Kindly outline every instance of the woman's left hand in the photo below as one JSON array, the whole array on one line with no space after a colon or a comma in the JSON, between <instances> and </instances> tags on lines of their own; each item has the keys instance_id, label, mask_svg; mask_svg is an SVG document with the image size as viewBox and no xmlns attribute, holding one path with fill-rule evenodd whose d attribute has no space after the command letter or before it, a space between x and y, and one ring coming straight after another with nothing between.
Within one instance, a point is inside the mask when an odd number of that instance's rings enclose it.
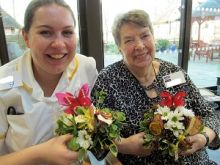
<instances>
[{"instance_id":1,"label":"woman's left hand","mask_svg":"<svg viewBox=\"0 0 220 165\"><path fill-rule=\"evenodd\" d=\"M203 134L199 133L197 134L196 134L192 136L188 136L186 139L186 140L191 146L191 148L185 151L181 151L179 154L184 156L193 154L194 153L197 151L198 151L205 147L205 146L207 142L207 140L205 136ZM216 135L216 133L211 129L207 127L205 127L203 131L206 132L207 136L209 137L209 141L208 142L211 143L215 137Z\"/></svg>"},{"instance_id":2,"label":"woman's left hand","mask_svg":"<svg viewBox=\"0 0 220 165\"><path fill-rule=\"evenodd\" d=\"M202 134L195 134L197 135L189 136L186 138L187 143L191 145L191 148L185 151L181 151L180 154L180 155L187 156L185 155L190 155L194 153L199 150L201 150L204 146L205 148L206 141L207 143L206 137Z\"/></svg>"}]
</instances>

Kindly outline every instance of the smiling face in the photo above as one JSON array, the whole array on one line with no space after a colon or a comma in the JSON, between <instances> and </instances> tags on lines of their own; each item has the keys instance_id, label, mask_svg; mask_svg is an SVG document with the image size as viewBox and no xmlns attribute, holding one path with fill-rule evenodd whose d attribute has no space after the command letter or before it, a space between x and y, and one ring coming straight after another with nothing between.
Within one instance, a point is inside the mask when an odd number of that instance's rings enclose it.
<instances>
[{"instance_id":1,"label":"smiling face","mask_svg":"<svg viewBox=\"0 0 220 165\"><path fill-rule=\"evenodd\" d=\"M71 61L74 57L76 48L76 36L74 28L74 21L70 12L65 8L61 6L55 4L51 4L38 8L34 14L33 21L30 29L28 33L23 31L23 36L26 44L28 48L30 48L31 53L32 57L32 62L34 74L43 75L61 75Z\"/></svg>"},{"instance_id":2,"label":"smiling face","mask_svg":"<svg viewBox=\"0 0 220 165\"><path fill-rule=\"evenodd\" d=\"M123 56L123 59L128 68L136 70L140 69L144 69L148 68L151 64L154 58L155 53L155 49L154 38L149 28L147 27L142 27L132 23L126 23L121 26L120 33L120 41L119 48Z\"/></svg>"}]
</instances>

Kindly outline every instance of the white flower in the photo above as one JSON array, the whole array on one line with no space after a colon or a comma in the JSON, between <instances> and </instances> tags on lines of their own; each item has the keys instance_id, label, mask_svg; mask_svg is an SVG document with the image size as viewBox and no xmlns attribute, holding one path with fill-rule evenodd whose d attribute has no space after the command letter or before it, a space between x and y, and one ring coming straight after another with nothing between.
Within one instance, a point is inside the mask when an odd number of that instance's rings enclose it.
<instances>
[{"instance_id":1,"label":"white flower","mask_svg":"<svg viewBox=\"0 0 220 165\"><path fill-rule=\"evenodd\" d=\"M77 137L76 141L79 145L85 149L87 149L93 144L91 136L87 133L88 132L84 130L80 130L78 133L78 137Z\"/></svg>"},{"instance_id":2,"label":"white flower","mask_svg":"<svg viewBox=\"0 0 220 165\"><path fill-rule=\"evenodd\" d=\"M193 111L189 109L186 109L186 108L182 106L179 106L175 109L177 110L183 114L184 116L189 117L194 117L195 115Z\"/></svg>"},{"instance_id":3,"label":"white flower","mask_svg":"<svg viewBox=\"0 0 220 165\"><path fill-rule=\"evenodd\" d=\"M170 112L168 115L168 119L174 121L172 122L176 122L179 121L184 120L183 113L178 111L178 109L174 109L176 110Z\"/></svg>"},{"instance_id":4,"label":"white flower","mask_svg":"<svg viewBox=\"0 0 220 165\"><path fill-rule=\"evenodd\" d=\"M164 120L168 120L168 116L170 112L170 108L166 106L162 107L160 106L155 113L156 114L160 114L161 115L161 119Z\"/></svg>"},{"instance_id":5,"label":"white flower","mask_svg":"<svg viewBox=\"0 0 220 165\"><path fill-rule=\"evenodd\" d=\"M184 131L182 130L173 130L173 133L175 137L179 137L179 135L183 134Z\"/></svg>"},{"instance_id":6,"label":"white flower","mask_svg":"<svg viewBox=\"0 0 220 165\"><path fill-rule=\"evenodd\" d=\"M180 133L181 134L182 134L184 129L185 129L185 127L181 121L184 120L183 113L179 112L178 109L175 109L175 111L170 111L170 113L168 115L168 121L164 124L164 128L167 129L171 130L176 137L178 137Z\"/></svg>"},{"instance_id":7,"label":"white flower","mask_svg":"<svg viewBox=\"0 0 220 165\"><path fill-rule=\"evenodd\" d=\"M178 121L174 122L172 120L168 120L168 122L164 124L164 128L167 129L171 130L176 137L178 137L181 133L182 135L183 131L185 128L183 124L183 123Z\"/></svg>"},{"instance_id":8,"label":"white flower","mask_svg":"<svg viewBox=\"0 0 220 165\"><path fill-rule=\"evenodd\" d=\"M109 124L107 125L111 125L113 121L112 118L107 119L103 117L103 116L99 114L98 116L97 116L99 120L103 122Z\"/></svg>"}]
</instances>

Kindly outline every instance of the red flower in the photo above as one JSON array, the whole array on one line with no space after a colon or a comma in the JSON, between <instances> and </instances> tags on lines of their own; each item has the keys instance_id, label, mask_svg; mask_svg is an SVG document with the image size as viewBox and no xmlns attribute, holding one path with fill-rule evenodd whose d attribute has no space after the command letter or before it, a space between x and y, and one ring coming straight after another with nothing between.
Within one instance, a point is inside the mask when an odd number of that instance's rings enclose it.
<instances>
[{"instance_id":1,"label":"red flower","mask_svg":"<svg viewBox=\"0 0 220 165\"><path fill-rule=\"evenodd\" d=\"M162 99L162 101L160 103L161 106L165 106L169 107L173 106L177 107L180 106L184 106L185 103L184 98L186 95L187 94L183 91L180 91L175 94L174 96L168 92L166 91L164 91L160 93L160 95Z\"/></svg>"},{"instance_id":2,"label":"red flower","mask_svg":"<svg viewBox=\"0 0 220 165\"><path fill-rule=\"evenodd\" d=\"M89 89L88 84L84 84L81 88L79 92L78 97L74 97L71 93L68 92L64 93L59 92L55 94L58 99L59 104L63 105L64 106L69 106L63 111L68 114L73 114L76 108L76 107L81 106L88 107L92 104L91 100L88 95L89 95Z\"/></svg>"}]
</instances>

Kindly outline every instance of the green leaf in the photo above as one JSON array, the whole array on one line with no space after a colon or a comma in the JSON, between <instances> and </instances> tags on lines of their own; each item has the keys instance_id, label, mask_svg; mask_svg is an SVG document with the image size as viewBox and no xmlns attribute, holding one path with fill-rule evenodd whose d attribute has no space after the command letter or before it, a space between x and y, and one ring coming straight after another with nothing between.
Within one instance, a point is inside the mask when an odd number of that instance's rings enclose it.
<instances>
[{"instance_id":1,"label":"green leaf","mask_svg":"<svg viewBox=\"0 0 220 165\"><path fill-rule=\"evenodd\" d=\"M86 150L84 148L80 148L79 153L79 160L83 160L84 156L85 156Z\"/></svg>"},{"instance_id":2,"label":"green leaf","mask_svg":"<svg viewBox=\"0 0 220 165\"><path fill-rule=\"evenodd\" d=\"M84 114L84 110L83 112L84 107L79 106L76 108L76 112L79 116L80 114L83 115Z\"/></svg>"},{"instance_id":3,"label":"green leaf","mask_svg":"<svg viewBox=\"0 0 220 165\"><path fill-rule=\"evenodd\" d=\"M111 144L109 147L109 149L113 156L117 157L118 151L118 149L116 145L115 144Z\"/></svg>"},{"instance_id":4,"label":"green leaf","mask_svg":"<svg viewBox=\"0 0 220 165\"><path fill-rule=\"evenodd\" d=\"M165 139L163 139L160 143L159 149L162 150L167 150L169 147L169 142Z\"/></svg>"},{"instance_id":5,"label":"green leaf","mask_svg":"<svg viewBox=\"0 0 220 165\"><path fill-rule=\"evenodd\" d=\"M67 144L68 148L73 151L77 151L80 147L80 145L76 142L76 138L73 137Z\"/></svg>"},{"instance_id":6,"label":"green leaf","mask_svg":"<svg viewBox=\"0 0 220 165\"><path fill-rule=\"evenodd\" d=\"M97 101L98 105L96 106L100 106L100 103L101 105L104 101L107 95L107 92L103 90L99 91L95 91L95 98Z\"/></svg>"},{"instance_id":7,"label":"green leaf","mask_svg":"<svg viewBox=\"0 0 220 165\"><path fill-rule=\"evenodd\" d=\"M149 134L145 134L144 137L144 144L143 142L144 147L149 147L154 139L155 139L153 135Z\"/></svg>"},{"instance_id":8,"label":"green leaf","mask_svg":"<svg viewBox=\"0 0 220 165\"><path fill-rule=\"evenodd\" d=\"M110 132L109 135L111 139L113 139L117 137L117 133L113 132Z\"/></svg>"},{"instance_id":9,"label":"green leaf","mask_svg":"<svg viewBox=\"0 0 220 165\"><path fill-rule=\"evenodd\" d=\"M154 112L149 112L144 114L144 119L147 120L145 119L150 119L154 117Z\"/></svg>"},{"instance_id":10,"label":"green leaf","mask_svg":"<svg viewBox=\"0 0 220 165\"><path fill-rule=\"evenodd\" d=\"M110 130L111 131L116 131L118 129L117 125L112 124Z\"/></svg>"},{"instance_id":11,"label":"green leaf","mask_svg":"<svg viewBox=\"0 0 220 165\"><path fill-rule=\"evenodd\" d=\"M115 111L114 110L115 114L114 112L113 117L114 118L118 121L125 121L126 118L124 113L123 112Z\"/></svg>"}]
</instances>

